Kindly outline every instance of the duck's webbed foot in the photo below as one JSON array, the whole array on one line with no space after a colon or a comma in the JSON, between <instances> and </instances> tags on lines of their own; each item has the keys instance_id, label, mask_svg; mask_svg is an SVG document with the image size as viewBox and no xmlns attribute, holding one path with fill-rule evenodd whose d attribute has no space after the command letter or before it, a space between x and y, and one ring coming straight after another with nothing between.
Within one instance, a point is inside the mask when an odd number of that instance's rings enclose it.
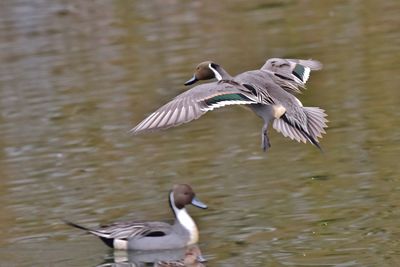
<instances>
[{"instance_id":1,"label":"duck's webbed foot","mask_svg":"<svg viewBox=\"0 0 400 267\"><path fill-rule=\"evenodd\" d=\"M261 148L262 148L265 153L271 146L268 135L268 130L263 128L262 135L262 141Z\"/></svg>"}]
</instances>

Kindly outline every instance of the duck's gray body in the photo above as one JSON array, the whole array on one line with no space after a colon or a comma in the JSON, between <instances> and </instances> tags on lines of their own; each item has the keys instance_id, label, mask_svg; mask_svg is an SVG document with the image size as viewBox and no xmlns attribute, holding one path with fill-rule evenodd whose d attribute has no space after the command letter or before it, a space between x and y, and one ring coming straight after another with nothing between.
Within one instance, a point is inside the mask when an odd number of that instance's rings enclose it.
<instances>
[{"instance_id":1,"label":"duck's gray body","mask_svg":"<svg viewBox=\"0 0 400 267\"><path fill-rule=\"evenodd\" d=\"M153 232L154 237L150 235L130 238L127 244L127 250L156 250L169 249L182 248L188 245L191 237L189 232L179 221L175 221L174 225L170 225L164 222L163 229L163 236L157 236L157 233Z\"/></svg>"},{"instance_id":2,"label":"duck's gray body","mask_svg":"<svg viewBox=\"0 0 400 267\"><path fill-rule=\"evenodd\" d=\"M282 79L277 77L271 72L263 70L254 70L242 73L234 77L234 80L243 85L253 88L258 96L258 103L249 105L249 108L253 110L256 114L264 120L264 124L262 130L262 146L265 151L270 145L268 137L266 132L269 124L273 121L273 127L285 136L300 142L304 142L308 141L319 147L318 141L318 137L322 137L322 133L326 133L323 128L326 127L325 114L323 110L315 107L304 107L300 101L288 90L282 90L282 87L278 85L277 80Z\"/></svg>"}]
</instances>

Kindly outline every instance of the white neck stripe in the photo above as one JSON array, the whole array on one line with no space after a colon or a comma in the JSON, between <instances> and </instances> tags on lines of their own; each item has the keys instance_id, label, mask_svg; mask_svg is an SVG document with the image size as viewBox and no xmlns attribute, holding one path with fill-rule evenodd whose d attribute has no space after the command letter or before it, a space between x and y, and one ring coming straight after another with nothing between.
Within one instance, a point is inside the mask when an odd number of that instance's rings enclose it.
<instances>
[{"instance_id":1,"label":"white neck stripe","mask_svg":"<svg viewBox=\"0 0 400 267\"><path fill-rule=\"evenodd\" d=\"M198 232L197 227L195 223L188 213L185 208L180 209L175 206L173 192L170 193L170 198L171 206L175 214L176 218L177 221L188 231L190 235L190 239L189 244L197 243L198 239Z\"/></svg>"},{"instance_id":2,"label":"white neck stripe","mask_svg":"<svg viewBox=\"0 0 400 267\"><path fill-rule=\"evenodd\" d=\"M171 191L170 196L170 203L175 215L177 215L178 209L175 205L174 196L173 197L174 193L175 192Z\"/></svg>"},{"instance_id":3,"label":"white neck stripe","mask_svg":"<svg viewBox=\"0 0 400 267\"><path fill-rule=\"evenodd\" d=\"M210 62L209 67L213 72L215 76L215 77L218 81L222 80L222 77L218 71L212 67L212 65Z\"/></svg>"},{"instance_id":4,"label":"white neck stripe","mask_svg":"<svg viewBox=\"0 0 400 267\"><path fill-rule=\"evenodd\" d=\"M197 227L195 223L188 213L185 208L181 208L183 209L178 209L176 216L177 219L182 226L188 231L190 235L190 239L189 244L192 244L197 242L198 240L198 232Z\"/></svg>"}]
</instances>

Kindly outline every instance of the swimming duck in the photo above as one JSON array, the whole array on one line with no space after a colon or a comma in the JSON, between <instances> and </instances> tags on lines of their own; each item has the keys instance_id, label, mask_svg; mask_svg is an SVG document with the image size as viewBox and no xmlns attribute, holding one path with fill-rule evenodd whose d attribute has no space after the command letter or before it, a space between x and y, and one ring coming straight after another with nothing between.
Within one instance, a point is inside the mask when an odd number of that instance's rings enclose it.
<instances>
[{"instance_id":1,"label":"swimming duck","mask_svg":"<svg viewBox=\"0 0 400 267\"><path fill-rule=\"evenodd\" d=\"M69 221L64 221L69 225L86 231L98 237L107 245L115 249L130 250L158 250L182 248L197 243L199 238L199 233L195 223L186 210L185 206L191 204L199 208L205 209L208 207L198 199L190 186L186 184L178 184L173 187L169 194L169 204L175 216L175 222L173 225L163 222L154 221L140 222L134 221L122 222L118 222L108 225L102 226L96 229L92 228L88 228Z\"/></svg>"}]
</instances>

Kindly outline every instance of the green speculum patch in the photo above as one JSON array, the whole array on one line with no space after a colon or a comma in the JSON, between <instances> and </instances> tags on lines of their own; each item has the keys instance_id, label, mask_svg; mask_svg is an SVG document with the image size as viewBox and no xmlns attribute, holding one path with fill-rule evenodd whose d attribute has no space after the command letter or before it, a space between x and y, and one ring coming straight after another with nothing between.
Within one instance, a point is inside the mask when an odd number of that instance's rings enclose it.
<instances>
[{"instance_id":1,"label":"green speculum patch","mask_svg":"<svg viewBox=\"0 0 400 267\"><path fill-rule=\"evenodd\" d=\"M206 99L205 102L208 105L212 105L220 102L227 101L244 101L249 100L248 98L241 94L224 94L226 95L221 95L215 96L209 99Z\"/></svg>"},{"instance_id":2,"label":"green speculum patch","mask_svg":"<svg viewBox=\"0 0 400 267\"><path fill-rule=\"evenodd\" d=\"M299 64L296 64L295 68L294 68L292 73L298 78L303 81L304 70L305 70L303 66Z\"/></svg>"}]
</instances>

